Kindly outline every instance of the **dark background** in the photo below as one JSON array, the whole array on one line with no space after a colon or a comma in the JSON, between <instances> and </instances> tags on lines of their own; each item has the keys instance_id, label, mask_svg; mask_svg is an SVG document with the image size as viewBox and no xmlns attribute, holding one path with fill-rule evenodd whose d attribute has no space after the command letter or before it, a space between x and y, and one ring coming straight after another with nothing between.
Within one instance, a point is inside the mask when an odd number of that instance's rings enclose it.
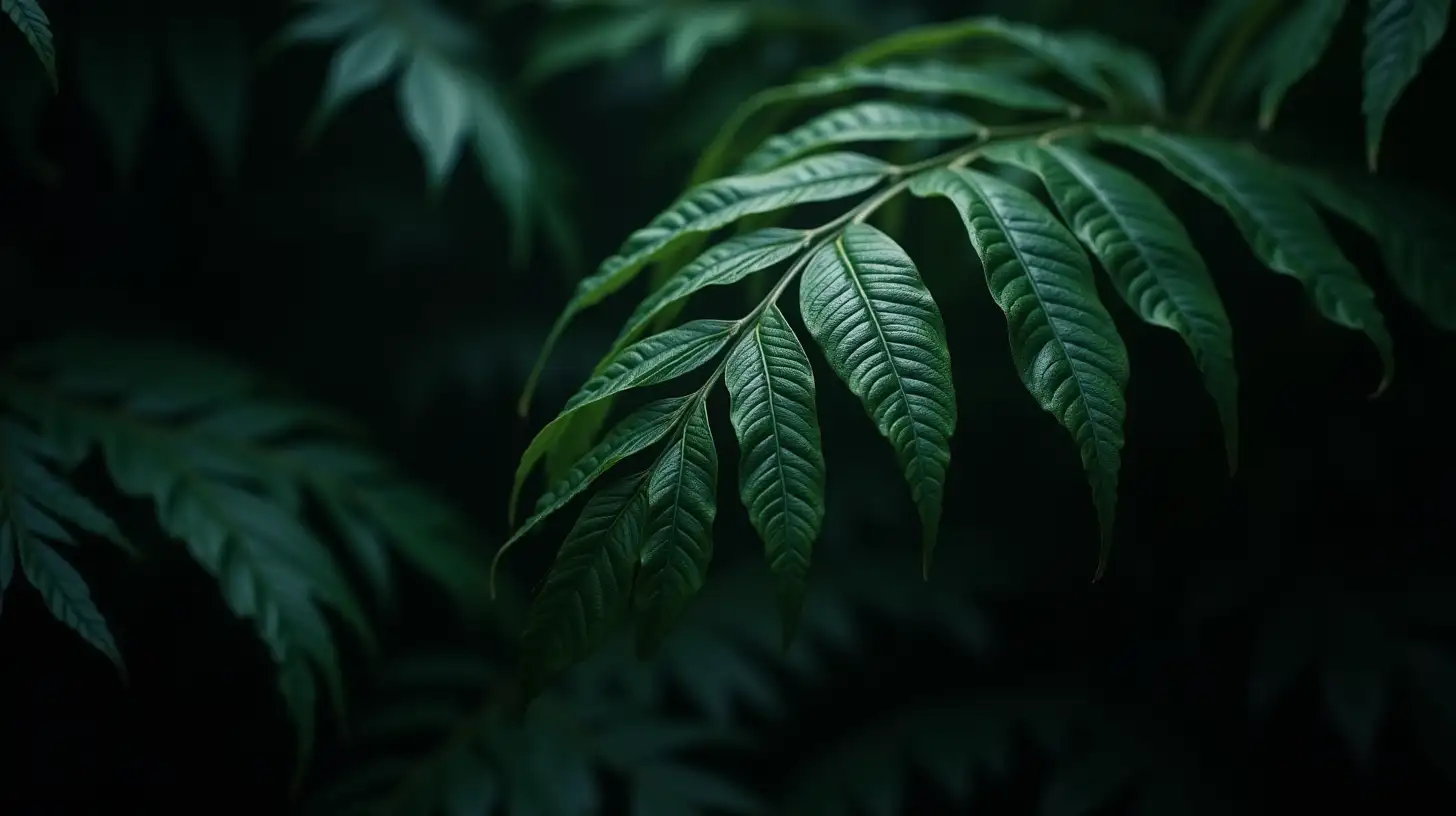
<instances>
[{"instance_id":1,"label":"dark background","mask_svg":"<svg viewBox=\"0 0 1456 816\"><path fill-rule=\"evenodd\" d=\"M1243 430L1239 473L1226 475L1217 420L1185 348L1172 333L1143 325L1107 287L1106 300L1130 347L1132 374L1115 549L1106 579L1092 584L1097 526L1073 445L1020 388L1006 345L1004 324L952 212L924 204L902 234L946 315L961 407L937 565L929 589L918 581L917 526L891 455L851 397L820 367L820 410L830 468L829 515L809 604L835 605L856 634L849 644L797 643L821 656L817 673L802 672L770 651L740 656L783 703L772 713L743 704L731 711L748 744L696 760L775 804L840 747L867 744L866 766L883 772L920 740L1005 755L1004 773L980 775L973 795L960 800L912 770L905 813L1028 813L1069 770L1033 740L960 729L952 716L915 720L913 712L1013 698L1040 717L1073 723L1092 780L1137 768L1144 779L1098 813L1131 813L1138 787L1183 786L1195 800L1239 812L1456 806L1456 688L1423 689L1400 664L1408 639L1435 646L1450 664L1456 620L1449 381L1456 343L1432 328L1382 275L1377 249L1351 226L1330 222L1343 247L1374 284L1396 341L1397 376L1387 395L1367 401L1380 370L1366 339L1318 319L1293 281L1262 270L1224 213L1144 163L1127 157L1185 219L1217 282L1236 330ZM539 239L525 264L512 264L509 223L469 156L433 196L387 89L357 99L305 150L299 140L332 53L326 46L291 49L256 67L248 85L247 131L237 169L224 170L161 79L134 170L120 174L96 113L73 89L69 39L85 27L144 31L160 6L130 2L103 19L91 3L49 2L61 63L61 91L11 134L0 177L6 215L0 222L0 340L6 348L79 330L166 339L238 358L359 419L408 471L470 512L491 551L508 535L504 508L519 451L590 370L643 286L582 317L559 349L528 419L515 417L514 401L541 340L579 273ZM290 813L294 739L263 647L179 549L135 564L100 550L78 558L131 670L124 686L92 649L51 619L33 592L11 591L0 621L0 811L17 814L156 810ZM588 268L677 195L704 141L743 96L906 24L993 12L1058 28L1090 28L1147 49L1167 68L1175 64L1202 4L873 2L820 3L827 18L854 21L845 31L754 33L715 51L680 85L664 80L655 46L527 88L514 81L555 12L529 5L449 4L489 42L488 66L559 169L580 255ZM1267 147L1277 155L1362 168L1359 4L1353 4L1332 50L1288 98ZM1391 116L1379 175L1444 197L1450 189L1449 90L1456 50L1440 48ZM387 657L422 650L509 652L439 603L421 580L382 629ZM762 558L735 494L736 452L723 443L714 580ZM563 515L508 562L518 594L534 586L571 519ZM257 2L217 8L260 48L288 17L290 3ZM44 80L19 35L0 31L9 105ZM303 794L349 772L354 755L328 719ZM1336 623L1367 612L1383 629L1358 643L1333 623L1282 633L1290 608ZM874 563L883 601L836 588L835 568ZM690 314L731 318L749 307L739 288L695 298ZM932 604L957 597L976 615L976 650ZM1265 713L1251 699L1282 662L1300 669ZM1368 756L1350 743L1339 723L1355 721L1376 705ZM662 718L695 718L692 691L681 689L662 704ZM363 707L374 667L356 659L347 676ZM1252 134L1253 112L1246 104L1219 117L1229 129ZM847 764L840 782L874 777ZM767 595L749 593L743 604L768 608ZM723 442L727 409L712 405ZM605 780L609 811L623 795ZM714 636L688 626L675 639ZM705 676L738 670L700 663Z\"/></svg>"}]
</instances>

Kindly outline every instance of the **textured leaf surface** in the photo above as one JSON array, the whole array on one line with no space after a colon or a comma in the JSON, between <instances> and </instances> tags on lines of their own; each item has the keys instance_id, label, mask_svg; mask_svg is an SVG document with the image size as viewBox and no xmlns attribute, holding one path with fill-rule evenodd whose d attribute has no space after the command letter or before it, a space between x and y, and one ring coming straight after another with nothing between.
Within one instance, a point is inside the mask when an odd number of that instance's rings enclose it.
<instances>
[{"instance_id":1,"label":"textured leaf surface","mask_svg":"<svg viewBox=\"0 0 1456 816\"><path fill-rule=\"evenodd\" d=\"M771 305L729 355L724 378L730 397L730 416L741 448L740 493L750 519L764 543L766 556L777 583L785 644L792 639L807 587L811 551L824 518L825 465L816 409L815 383L810 362L797 336L776 306Z\"/></svg>"},{"instance_id":2,"label":"textured leaf surface","mask_svg":"<svg viewBox=\"0 0 1456 816\"><path fill-rule=\"evenodd\" d=\"M787 133L771 137L743 161L739 171L746 173L763 172L786 162L831 146L857 142L874 141L936 140L966 137L985 132L985 127L965 116L949 111L882 101L869 101L837 109L821 115Z\"/></svg>"},{"instance_id":3,"label":"textured leaf surface","mask_svg":"<svg viewBox=\"0 0 1456 816\"><path fill-rule=\"evenodd\" d=\"M862 402L881 433L890 441L902 466L921 519L923 534L923 569L927 572L938 531L945 483L950 456L949 441L955 429L957 409L943 321L911 258L888 236L867 224L853 224L838 238L818 251L806 265L800 291L802 317L835 371Z\"/></svg>"},{"instance_id":4,"label":"textured leaf surface","mask_svg":"<svg viewBox=\"0 0 1456 816\"><path fill-rule=\"evenodd\" d=\"M623 459L641 451L666 436L681 415L681 411L691 397L676 397L652 402L622 420L561 479L554 484L538 499L533 515L526 519L502 548L502 553L547 517L563 507L604 473Z\"/></svg>"},{"instance_id":5,"label":"textured leaf surface","mask_svg":"<svg viewBox=\"0 0 1456 816\"><path fill-rule=\"evenodd\" d=\"M712 529L717 509L716 500L718 457L705 405L701 400L693 406L680 435L651 473L648 489L650 507L647 542L641 554L641 568L636 606L639 612L638 650L645 655L654 652L702 587L713 554Z\"/></svg>"},{"instance_id":6,"label":"textured leaf surface","mask_svg":"<svg viewBox=\"0 0 1456 816\"><path fill-rule=\"evenodd\" d=\"M876 159L854 153L840 152L809 157L767 173L727 177L696 186L646 226L632 234L615 255L606 259L595 273L582 280L546 340L521 400L525 407L538 377L558 338L577 313L597 303L632 281L642 268L680 238L724 227L747 215L768 212L798 204L836 199L866 191L887 177L893 166Z\"/></svg>"},{"instance_id":7,"label":"textured leaf surface","mask_svg":"<svg viewBox=\"0 0 1456 816\"><path fill-rule=\"evenodd\" d=\"M1010 345L1022 382L1044 410L1052 413L1073 436L1090 483L1102 533L1102 555L1099 571L1104 568L1113 530L1123 431L1128 364L1125 347L1107 310L1098 297L1090 263L1075 239L1032 195L998 178L970 170L944 169L915 178L910 191L922 197L942 196L951 200L960 213L982 263L990 292L1007 316Z\"/></svg>"},{"instance_id":8,"label":"textured leaf surface","mask_svg":"<svg viewBox=\"0 0 1456 816\"><path fill-rule=\"evenodd\" d=\"M1152 157L1177 176L1226 209L1257 256L1269 269L1301 281L1320 314L1339 325L1362 332L1373 341L1386 370L1377 392L1386 388L1393 373L1392 342L1372 291L1339 248L1318 214L1279 170L1261 155L1227 143L1201 138L1169 135L1150 129L1100 129L1098 134Z\"/></svg>"},{"instance_id":9,"label":"textured leaf surface","mask_svg":"<svg viewBox=\"0 0 1456 816\"><path fill-rule=\"evenodd\" d=\"M53 470L64 458L47 440L12 419L0 419L0 597L12 581L17 561L28 582L37 589L52 616L73 630L125 672L124 664L105 620L93 602L83 577L51 546L76 544L65 523L123 546L127 546L113 521Z\"/></svg>"},{"instance_id":10,"label":"textured leaf surface","mask_svg":"<svg viewBox=\"0 0 1456 816\"><path fill-rule=\"evenodd\" d=\"M57 83L54 43L49 19L37 0L3 0L3 10L24 37L40 61L51 81L53 88Z\"/></svg>"},{"instance_id":11,"label":"textured leaf surface","mask_svg":"<svg viewBox=\"0 0 1456 816\"><path fill-rule=\"evenodd\" d=\"M596 651L626 613L637 563L644 539L648 501L645 474L614 484L593 497L564 541L540 591L528 611L523 636L523 670L529 690L541 689L557 674Z\"/></svg>"},{"instance_id":12,"label":"textured leaf surface","mask_svg":"<svg viewBox=\"0 0 1456 816\"><path fill-rule=\"evenodd\" d=\"M1286 167L1294 181L1316 203L1360 227L1379 243L1387 270L1405 296L1415 303L1433 324L1448 331L1456 331L1456 276L1449 271L1456 267L1456 213L1446 203L1410 190L1374 186L1364 180L1340 179L1310 169Z\"/></svg>"},{"instance_id":13,"label":"textured leaf surface","mask_svg":"<svg viewBox=\"0 0 1456 816\"><path fill-rule=\"evenodd\" d=\"M1260 126L1267 129L1272 125L1282 100L1289 90L1319 62L1329 45L1335 30L1347 6L1346 0L1306 0L1282 25L1276 36L1269 76L1262 95L1260 114Z\"/></svg>"},{"instance_id":14,"label":"textured leaf surface","mask_svg":"<svg viewBox=\"0 0 1456 816\"><path fill-rule=\"evenodd\" d=\"M1363 107L1366 120L1367 159L1370 167L1375 168L1386 121L1405 89L1418 73L1424 60L1444 37L1449 21L1451 0L1370 0L1365 28L1364 71L1364 96Z\"/></svg>"},{"instance_id":15,"label":"textured leaf surface","mask_svg":"<svg viewBox=\"0 0 1456 816\"><path fill-rule=\"evenodd\" d=\"M624 349L593 377L567 402L563 412L537 434L523 454L517 469L511 500L511 513L513 518L521 489L537 463L557 441L575 415L589 405L632 388L664 382L687 373L706 363L724 349L737 326L735 321L698 320L644 339Z\"/></svg>"},{"instance_id":16,"label":"textured leaf surface","mask_svg":"<svg viewBox=\"0 0 1456 816\"><path fill-rule=\"evenodd\" d=\"M1230 471L1236 468L1238 444L1238 381L1234 360L1231 324L1207 267L1180 221L1151 189L1130 174L1082 152L1058 146L1042 148L1019 145L1011 149L991 152L992 158L1012 161L1041 177L1059 211L1083 244L1098 258L1122 297L1144 321L1176 331L1187 343L1223 423Z\"/></svg>"}]
</instances>

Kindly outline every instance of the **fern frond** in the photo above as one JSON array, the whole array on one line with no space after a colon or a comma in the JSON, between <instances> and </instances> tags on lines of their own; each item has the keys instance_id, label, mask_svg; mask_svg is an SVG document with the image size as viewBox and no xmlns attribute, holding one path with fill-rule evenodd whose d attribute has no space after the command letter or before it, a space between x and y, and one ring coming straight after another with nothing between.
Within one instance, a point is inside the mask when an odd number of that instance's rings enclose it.
<instances>
[{"instance_id":1,"label":"fern frond","mask_svg":"<svg viewBox=\"0 0 1456 816\"><path fill-rule=\"evenodd\" d=\"M368 645L373 636L361 604L321 534L304 520L304 498L319 502L382 596L389 598L390 554L397 554L469 603L485 579L485 564L465 524L437 500L411 485L359 443L347 425L329 414L271 394L246 371L212 359L163 347L80 340L37 347L17 355L0 391L7 408L39 428L35 436L69 464L97 449L121 492L153 501L163 532L185 543L194 559L218 580L232 612L251 620L280 668L279 682L302 732L311 730L315 676L323 679L337 705L343 693L337 651L324 610L336 611ZM71 495L31 476L31 486L50 498L35 499L62 519L110 534L112 529ZM22 507L18 520L29 521L34 515ZM53 539L60 530L54 523L44 528Z\"/></svg>"},{"instance_id":2,"label":"fern frond","mask_svg":"<svg viewBox=\"0 0 1456 816\"><path fill-rule=\"evenodd\" d=\"M1025 388L1073 437L1089 481L1101 535L1097 576L1105 569L1113 540L1130 364L1124 342L1097 289L1088 249L1141 320L1176 330L1190 349L1224 425L1229 469L1237 464L1237 384L1231 327L1212 278L1180 221L1148 185L1085 150L1105 146L1129 148L1153 160L1227 211L1262 264L1301 282L1324 319L1368 336L1385 367L1377 394L1391 382L1393 345L1371 288L1343 253L1299 187L1272 158L1232 141L1180 132L1127 112L1153 107L1127 103L1124 89L1141 89L1141 101L1151 103L1163 81L1149 60L1109 42L980 18L895 36L810 79L760 94L722 131L728 134L764 107L853 90L883 90L985 104L1014 119L1056 109L1061 117L981 127L954 109L913 108L874 99L831 112L763 143L746 166L771 166L789 156L855 141L950 140L949 131L969 132L949 151L902 166L855 152L816 153L762 173L703 182L689 191L579 285L546 342L537 371L573 317L626 286L644 267L699 248L713 230L800 204L860 196L839 215L810 230L762 228L729 239L673 272L639 305L586 385L530 444L517 471L516 494L542 459L572 461L507 543L507 548L617 463L660 444L648 476L648 532L632 526L555 565L546 583L563 585L579 563L613 564L571 598L573 613L557 624L567 630L531 634L541 647L569 641L578 660L617 622L616 594L608 605L602 575L625 576L624 548L639 552L631 615L649 649L702 586L711 560L716 452L702 403L727 373L731 417L742 449L741 496L778 580L783 636L792 631L822 513L824 473L812 397L817 382L777 304L797 284L803 325L895 451L921 520L923 571L934 547L957 418L956 392L942 318L911 257L894 239L865 222L901 196L949 199L961 216L992 296L1005 313L1012 355ZM883 62L987 37L1013 43L1103 101L1104 108L1085 110L1029 81L947 61ZM788 262L759 304L738 321L698 320L627 345L650 325L670 319L688 295L704 287L735 281ZM692 394L651 404L587 451L614 395L704 368L719 361ZM974 166L983 162L1020 166L1039 178L1056 204L1055 214L1028 191ZM1429 278L1437 252L1406 243L1403 259ZM717 167L733 147L721 140L706 150L700 167Z\"/></svg>"},{"instance_id":3,"label":"fern frond","mask_svg":"<svg viewBox=\"0 0 1456 816\"><path fill-rule=\"evenodd\" d=\"M3 0L3 10L23 36L41 63L55 89L58 84L55 48L49 19L37 0Z\"/></svg>"}]
</instances>

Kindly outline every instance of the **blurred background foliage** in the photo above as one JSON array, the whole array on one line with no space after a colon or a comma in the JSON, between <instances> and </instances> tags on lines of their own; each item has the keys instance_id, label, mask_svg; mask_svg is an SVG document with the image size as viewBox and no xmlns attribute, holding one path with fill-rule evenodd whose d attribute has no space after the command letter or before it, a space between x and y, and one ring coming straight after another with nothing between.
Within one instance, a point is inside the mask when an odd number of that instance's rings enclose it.
<instances>
[{"instance_id":1,"label":"blurred background foliage","mask_svg":"<svg viewBox=\"0 0 1456 816\"><path fill-rule=\"evenodd\" d=\"M1391 392L1367 402L1378 365L1360 338L1317 320L1287 281L1263 274L1223 214L1172 184L1161 190L1198 236L1237 329L1245 435L1240 472L1228 479L1216 420L1181 346L1111 305L1135 355L1116 552L1107 578L1091 585L1096 523L1071 447L1025 396L1005 352L1003 326L952 213L918 208L902 229L947 317L963 412L935 575L920 582L912 511L889 456L847 393L826 389L819 409L832 457L827 518L800 637L785 653L753 530L725 501L713 579L659 659L642 664L616 649L575 670L519 723L500 718L522 608L570 521L559 520L515 557L501 600L469 602L473 563L380 562L396 586L367 602L378 646L339 636L344 698L318 710L317 745L305 766L267 652L203 573L122 496L99 493L147 557L84 549L74 557L128 664L124 680L47 614L39 594L11 589L0 622L1 738L11 750L0 779L0 811L20 814L124 809L427 814L963 813L1176 814L1456 806L1456 554L1448 397L1456 346L1374 275L1400 360ZM1125 40L1157 58L1182 109L1199 99L1228 28L1218 15L1233 2L858 0L211 0L48 0L58 92L17 29L0 30L5 145L0 230L0 334L6 349L81 332L220 354L352 419L404 474L465 513L469 556L486 555L504 539L509 482L524 443L587 374L631 305L625 297L580 320L548 368L531 417L517 418L513 405L540 343L576 277L677 195L721 123L750 94L906 26L982 13ZM1359 14L1347 14L1328 57L1290 95L1266 144L1279 155L1362 168ZM1455 48L1439 49L1391 119L1380 174L1448 207L1454 165L1444 118ZM1215 128L1253 134L1263 38L1209 103ZM1331 224L1361 268L1378 268L1380 254L1353 228ZM437 579L454 570L467 598L454 604Z\"/></svg>"}]
</instances>

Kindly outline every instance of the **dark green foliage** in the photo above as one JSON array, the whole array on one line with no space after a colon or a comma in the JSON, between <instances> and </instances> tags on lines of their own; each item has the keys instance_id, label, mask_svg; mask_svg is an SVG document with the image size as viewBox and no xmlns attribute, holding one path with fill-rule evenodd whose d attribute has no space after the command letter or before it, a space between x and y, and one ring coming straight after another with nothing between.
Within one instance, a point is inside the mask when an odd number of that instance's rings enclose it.
<instances>
[{"instance_id":1,"label":"dark green foliage","mask_svg":"<svg viewBox=\"0 0 1456 816\"><path fill-rule=\"evenodd\" d=\"M636 337L649 315L672 316L661 303L697 289L721 267L753 272L781 258L761 251L764 240L798 257L748 316L733 322L699 320L608 352L578 396L532 441L516 473L515 493L554 448L565 458L580 455L607 412L606 397L678 376L732 350L679 412L632 452L664 439L648 492L651 523L634 544L644 566L634 593L640 633L654 643L702 585L712 553L714 447L700 403L726 369L738 381L760 342L763 316L780 322L776 302L797 282L803 324L895 451L921 518L925 571L935 542L958 411L941 313L910 257L891 237L863 222L900 194L950 199L963 220L993 298L1006 315L1011 354L1026 390L1071 433L1087 475L1101 528L1100 577L1112 547L1129 373L1128 351L1097 289L1089 250L1142 320L1178 331L1193 351L1223 423L1230 471L1238 460L1238 385L1229 323L1214 283L1182 224L1151 187L1084 151L1102 144L1126 148L1149 157L1227 212L1263 266L1301 282L1320 316L1369 337L1385 366L1378 395L1393 377L1394 345L1372 290L1320 219L1306 191L1270 157L1234 141L1192 134L1161 122L1163 80L1151 59L1107 40L1057 34L991 17L900 33L852 54L839 66L751 99L701 161L698 172L723 166L737 127L757 110L853 91L888 91L980 102L1014 123L987 128L951 109L895 107L876 100L836 111L761 144L737 175L701 181L582 280L548 338L537 372L571 319L629 284L650 263L670 268L683 247L701 247L703 233L793 206L865 194L841 215L803 233L754 233L713 247L666 278L630 322L620 336ZM810 407L802 398L790 412L796 449L742 438L747 474L763 480L752 457L766 456L778 495L766 500L757 481L744 481L744 501L775 570L784 570L785 513L797 516L783 626L792 631L796 602L826 494L822 478L787 473L823 458ZM1070 101L1014 72L922 59L926 53L983 38L1013 45L1080 90L1086 98ZM626 453L618 444L610 452L599 446L554 482L511 544ZM848 143L893 140L949 141L957 135L971 140L924 161L903 165L840 149ZM1392 264L1407 293L1438 315L1445 309L1441 272L1428 261ZM781 412L774 389L729 385L739 435L755 413L771 424ZM1306 54L1327 39L1338 11L1333 6L1292 18L1283 37L1300 39ZM1030 192L969 165L987 159L1031 170L1050 193L1061 219ZM1264 101L1266 124L1280 98L1313 61L1278 63ZM591 596L575 600L585 618L568 623L578 632L607 624ZM1385 232L1371 213L1340 198L1332 204L1374 232ZM1371 9L1382 21L1395 13L1377 2ZM800 372L798 392L813 388L812 377ZM533 629L533 637L552 640L562 635Z\"/></svg>"}]
</instances>

